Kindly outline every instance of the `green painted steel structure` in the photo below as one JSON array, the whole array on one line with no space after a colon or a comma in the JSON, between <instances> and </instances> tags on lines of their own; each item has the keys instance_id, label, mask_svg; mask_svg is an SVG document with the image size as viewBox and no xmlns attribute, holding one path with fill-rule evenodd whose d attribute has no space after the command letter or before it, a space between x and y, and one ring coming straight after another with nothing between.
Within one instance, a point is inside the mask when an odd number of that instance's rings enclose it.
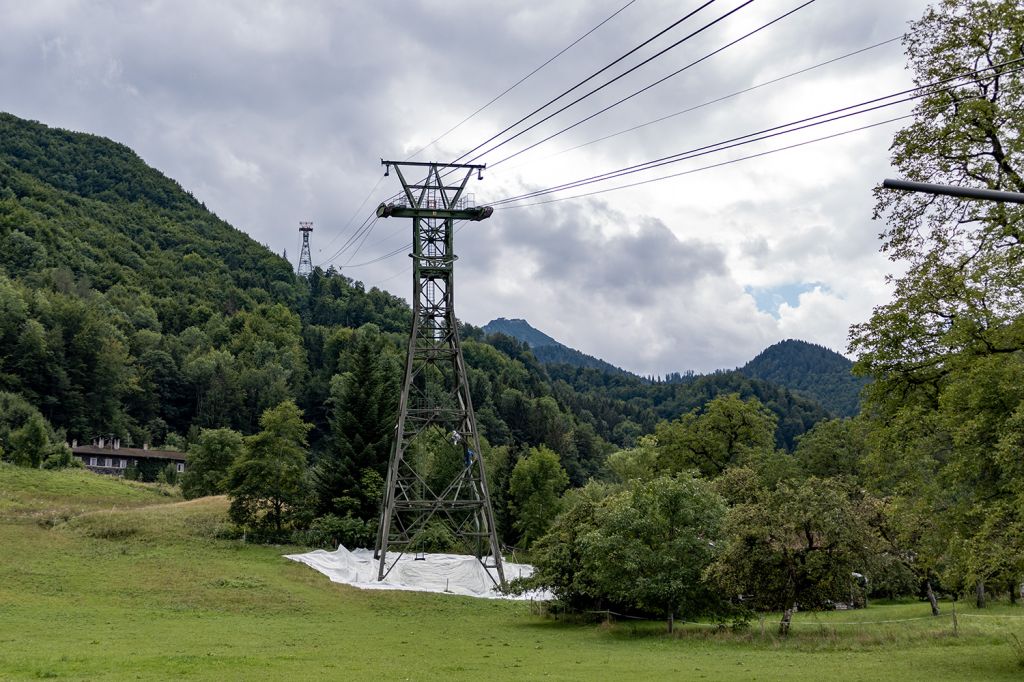
<instances>
[{"instance_id":1,"label":"green painted steel structure","mask_svg":"<svg viewBox=\"0 0 1024 682\"><path fill-rule=\"evenodd\" d=\"M394 169L404 191L398 200L378 206L377 216L413 219L413 319L393 445L390 457L376 546L379 581L384 579L404 553L422 551L430 545L430 537L440 529L477 557L497 585L505 582L500 551L467 376L458 333L454 304L454 225L456 220L479 221L491 216L492 208L472 206L464 190L473 174L482 172L483 165L382 161L388 174ZM426 174L422 182L410 183L405 173ZM457 183L445 180L456 175Z\"/></svg>"}]
</instances>

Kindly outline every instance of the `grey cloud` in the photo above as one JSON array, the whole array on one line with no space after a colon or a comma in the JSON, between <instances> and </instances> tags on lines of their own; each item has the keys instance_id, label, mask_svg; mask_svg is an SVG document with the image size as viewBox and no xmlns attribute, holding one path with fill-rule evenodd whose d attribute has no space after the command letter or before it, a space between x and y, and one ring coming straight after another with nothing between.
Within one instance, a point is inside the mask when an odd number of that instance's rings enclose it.
<instances>
[{"instance_id":1,"label":"grey cloud","mask_svg":"<svg viewBox=\"0 0 1024 682\"><path fill-rule=\"evenodd\" d=\"M655 303L658 291L671 287L691 287L703 277L726 274L725 253L717 246L696 240L680 240L658 219L645 216L625 216L615 211L601 210L600 203L591 202L580 205L552 208L541 213L541 220L518 220L511 229L501 229L501 240L510 248L527 252L537 267L536 277L547 286L565 288L612 300L624 301L632 306L649 306ZM608 223L612 229L627 231L606 236L600 222Z\"/></svg>"}]
</instances>

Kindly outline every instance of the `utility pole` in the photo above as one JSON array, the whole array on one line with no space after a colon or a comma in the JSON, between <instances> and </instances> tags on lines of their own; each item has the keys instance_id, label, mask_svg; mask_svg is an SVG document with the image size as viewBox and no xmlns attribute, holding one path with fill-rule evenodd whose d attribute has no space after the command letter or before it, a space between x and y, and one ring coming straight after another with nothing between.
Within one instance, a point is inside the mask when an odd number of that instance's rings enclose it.
<instances>
[{"instance_id":1,"label":"utility pole","mask_svg":"<svg viewBox=\"0 0 1024 682\"><path fill-rule=\"evenodd\" d=\"M439 526L445 528L465 550L474 554L497 586L505 581L468 380L458 333L454 304L454 224L456 220L480 221L492 215L493 208L473 206L464 191L473 173L481 174L483 165L383 161L386 176L394 169L403 189L399 200L377 207L377 216L413 219L413 316L407 358L374 555L379 560L378 579L383 580L405 552L425 552L427 534ZM402 169L427 176L420 182L409 183Z\"/></svg>"},{"instance_id":2,"label":"utility pole","mask_svg":"<svg viewBox=\"0 0 1024 682\"><path fill-rule=\"evenodd\" d=\"M299 223L299 231L302 232L302 245L297 270L297 274L302 277L308 277L312 271L312 266L309 242L309 235L313 229L311 221L303 221Z\"/></svg>"},{"instance_id":3,"label":"utility pole","mask_svg":"<svg viewBox=\"0 0 1024 682\"><path fill-rule=\"evenodd\" d=\"M885 179L882 184L883 188L950 196L1012 203L1024 203L1024 193L1016 192L945 185L894 179Z\"/></svg>"}]
</instances>

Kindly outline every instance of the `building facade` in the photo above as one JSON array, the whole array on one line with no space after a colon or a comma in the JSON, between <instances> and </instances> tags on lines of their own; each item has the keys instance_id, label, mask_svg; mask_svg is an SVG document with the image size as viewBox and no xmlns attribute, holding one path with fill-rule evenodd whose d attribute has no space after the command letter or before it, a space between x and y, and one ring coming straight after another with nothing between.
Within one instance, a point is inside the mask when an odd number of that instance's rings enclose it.
<instances>
[{"instance_id":1,"label":"building facade","mask_svg":"<svg viewBox=\"0 0 1024 682\"><path fill-rule=\"evenodd\" d=\"M70 445L73 455L81 461L86 469L103 474L124 477L126 470L133 469L137 471L156 467L163 468L171 463L179 474L186 470L186 455L180 452L150 449L147 444L140 448L121 447L119 438L109 437L98 437L93 439L91 445L80 445L74 440Z\"/></svg>"}]
</instances>

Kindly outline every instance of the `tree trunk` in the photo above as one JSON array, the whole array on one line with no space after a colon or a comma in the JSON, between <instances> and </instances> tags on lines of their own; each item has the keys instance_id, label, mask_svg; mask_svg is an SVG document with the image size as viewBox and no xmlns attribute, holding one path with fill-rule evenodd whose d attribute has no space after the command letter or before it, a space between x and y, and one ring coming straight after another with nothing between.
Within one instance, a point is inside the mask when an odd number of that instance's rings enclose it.
<instances>
[{"instance_id":1,"label":"tree trunk","mask_svg":"<svg viewBox=\"0 0 1024 682\"><path fill-rule=\"evenodd\" d=\"M978 609L985 608L986 604L986 600L985 589L984 581L979 580L976 585L976 605Z\"/></svg>"},{"instance_id":2,"label":"tree trunk","mask_svg":"<svg viewBox=\"0 0 1024 682\"><path fill-rule=\"evenodd\" d=\"M788 636L790 628L792 616L795 609L791 606L783 611L783 615L779 627L779 635L784 636Z\"/></svg>"},{"instance_id":3,"label":"tree trunk","mask_svg":"<svg viewBox=\"0 0 1024 682\"><path fill-rule=\"evenodd\" d=\"M926 582L926 594L931 607L932 615L935 616L940 616L940 610L937 602L937 598L933 590L930 578Z\"/></svg>"},{"instance_id":4,"label":"tree trunk","mask_svg":"<svg viewBox=\"0 0 1024 682\"><path fill-rule=\"evenodd\" d=\"M674 630L674 612L670 611L667 618L667 629L669 634L672 634Z\"/></svg>"},{"instance_id":5,"label":"tree trunk","mask_svg":"<svg viewBox=\"0 0 1024 682\"><path fill-rule=\"evenodd\" d=\"M1016 581L1011 581L1009 586L1010 600L1011 605L1016 605L1018 600L1018 595L1017 591L1018 587Z\"/></svg>"}]
</instances>

